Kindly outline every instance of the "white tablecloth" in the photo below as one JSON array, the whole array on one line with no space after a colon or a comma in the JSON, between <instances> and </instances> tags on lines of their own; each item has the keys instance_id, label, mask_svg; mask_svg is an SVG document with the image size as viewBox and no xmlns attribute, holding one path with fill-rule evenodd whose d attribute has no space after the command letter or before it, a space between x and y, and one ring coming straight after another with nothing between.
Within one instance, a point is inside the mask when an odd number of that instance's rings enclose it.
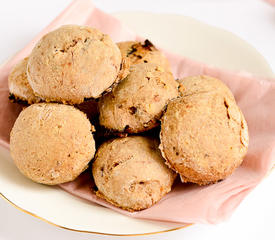
<instances>
[{"instance_id":1,"label":"white tablecloth","mask_svg":"<svg viewBox=\"0 0 275 240\"><path fill-rule=\"evenodd\" d=\"M112 12L128 10L138 10L154 12L175 13L190 16L212 25L226 29L236 34L254 46L267 60L275 73L275 9L260 0L160 0L156 1L150 0L129 1L123 0L94 0L96 5L107 12ZM167 233L143 237L133 237L137 239L221 239L225 240L230 239L262 239L267 240L275 239L274 229L275 201L275 174L273 173L264 180L241 204L231 218L227 221L218 225L194 225L185 229ZM0 63L20 49L37 33L53 19L70 1L66 0L49 0L45 1L29 0L2 0L0 7L0 31L1 35L0 56ZM0 240L65 239L69 240L82 239L117 239L117 237L108 237L67 231L57 228L19 211L0 198Z\"/></svg>"}]
</instances>

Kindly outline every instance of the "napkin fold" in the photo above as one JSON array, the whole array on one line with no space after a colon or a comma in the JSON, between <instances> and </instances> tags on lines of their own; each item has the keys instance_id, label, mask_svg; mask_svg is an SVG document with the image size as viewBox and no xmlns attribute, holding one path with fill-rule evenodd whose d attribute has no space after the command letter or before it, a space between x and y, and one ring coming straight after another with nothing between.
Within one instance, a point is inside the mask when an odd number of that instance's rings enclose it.
<instances>
[{"instance_id":1,"label":"napkin fold","mask_svg":"<svg viewBox=\"0 0 275 240\"><path fill-rule=\"evenodd\" d=\"M164 197L159 203L148 209L138 212L130 213L113 206L96 196L92 190L94 185L90 172L82 173L75 181L59 185L62 189L76 196L112 209L126 215L137 218L184 223L217 223L229 217L249 192L259 184L271 169L275 161L275 83L269 79L258 78L248 73L232 72L211 67L184 57L164 51L171 64L173 73L176 78L181 78L186 76L203 74L219 78L231 89L239 106L243 112L248 123L250 138L250 143L248 151L243 163L230 177L216 184L207 186L199 186L192 184L177 183L171 192ZM90 0L75 0L49 25L43 30L22 50L0 67L0 145L9 148L9 134L16 118L21 110L21 106L8 102L8 87L7 78L12 67L20 60L29 55L36 42L45 34L65 24L87 25L99 29L103 32L110 35L115 42L142 39L118 20L96 8Z\"/></svg>"}]
</instances>

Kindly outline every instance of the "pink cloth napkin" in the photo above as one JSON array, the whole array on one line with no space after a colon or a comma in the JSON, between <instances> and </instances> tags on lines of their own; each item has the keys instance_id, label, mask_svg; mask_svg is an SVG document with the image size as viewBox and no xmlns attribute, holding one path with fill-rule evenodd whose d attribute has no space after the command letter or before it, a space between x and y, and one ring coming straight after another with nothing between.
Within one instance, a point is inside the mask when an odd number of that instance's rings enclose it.
<instances>
[{"instance_id":1,"label":"pink cloth napkin","mask_svg":"<svg viewBox=\"0 0 275 240\"><path fill-rule=\"evenodd\" d=\"M202 187L191 184L176 184L172 191L153 207L139 212L131 213L117 208L98 198L91 190L93 183L91 179L91 174L86 172L74 181L59 186L70 193L79 197L112 209L128 216L145 219L186 223L217 223L229 217L240 203L251 190L256 187L271 169L275 160L275 82L255 77L247 73L236 73L217 69L181 56L165 52L172 66L173 73L176 78L192 75L204 74L219 78L227 84L233 93L248 122L250 137L250 143L248 153L242 165L227 179L216 184ZM0 144L9 148L9 133L21 109L18 105L9 103L8 94L7 77L13 65L30 53L34 45L42 35L64 24L71 24L88 25L97 28L111 36L114 41L131 40L140 39L132 31L113 17L94 7L90 0L75 0L47 27L22 50L0 68Z\"/></svg>"},{"instance_id":2,"label":"pink cloth napkin","mask_svg":"<svg viewBox=\"0 0 275 240\"><path fill-rule=\"evenodd\" d=\"M274 6L275 6L275 0L263 0L270 4Z\"/></svg>"}]
</instances>

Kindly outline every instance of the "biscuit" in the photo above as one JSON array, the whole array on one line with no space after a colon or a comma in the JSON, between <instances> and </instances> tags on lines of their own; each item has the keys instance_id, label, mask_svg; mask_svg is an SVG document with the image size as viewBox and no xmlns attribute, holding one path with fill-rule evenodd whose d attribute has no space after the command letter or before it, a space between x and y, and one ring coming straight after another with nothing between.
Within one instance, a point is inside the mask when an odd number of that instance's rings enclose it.
<instances>
[{"instance_id":1,"label":"biscuit","mask_svg":"<svg viewBox=\"0 0 275 240\"><path fill-rule=\"evenodd\" d=\"M180 96L184 96L188 95L197 94L205 92L216 91L225 92L230 95L232 95L228 88L227 88L223 82L219 80L219 79L204 75L199 75L201 76L191 76L181 79L176 80L179 84L179 88Z\"/></svg>"},{"instance_id":2,"label":"biscuit","mask_svg":"<svg viewBox=\"0 0 275 240\"><path fill-rule=\"evenodd\" d=\"M131 41L121 42L117 43L118 46L121 52L122 57L123 59L127 59L130 63L129 65L137 64L142 63L154 63L160 66L168 71L171 71L170 65L168 60L149 40L145 40L144 43L135 41Z\"/></svg>"},{"instance_id":3,"label":"biscuit","mask_svg":"<svg viewBox=\"0 0 275 240\"><path fill-rule=\"evenodd\" d=\"M21 112L14 125L10 137L10 149L11 155L18 169L27 177L36 182L51 185L58 184L74 180L77 176L87 168L88 164L95 154L95 144L92 133L93 128L85 114L78 110L72 106L53 103L37 103L28 107Z\"/></svg>"},{"instance_id":4,"label":"biscuit","mask_svg":"<svg viewBox=\"0 0 275 240\"><path fill-rule=\"evenodd\" d=\"M26 102L29 104L36 103L41 101L43 100L39 97L35 96L35 95L28 81L26 71L27 69L28 57L26 57L17 64L14 67L9 75L8 80L10 94L11 98L14 98L16 102L17 101L21 101Z\"/></svg>"},{"instance_id":5,"label":"biscuit","mask_svg":"<svg viewBox=\"0 0 275 240\"><path fill-rule=\"evenodd\" d=\"M59 28L45 35L35 46L29 58L27 69L27 73L30 84L36 95L41 97L48 101L76 104L82 103L86 98L97 98L113 84L117 79L121 63L121 54L116 44L112 42L111 38L97 30L85 26L67 25Z\"/></svg>"},{"instance_id":6,"label":"biscuit","mask_svg":"<svg viewBox=\"0 0 275 240\"><path fill-rule=\"evenodd\" d=\"M147 63L142 63L140 64L132 65L130 69L130 74L115 87L112 92L105 95L99 100L99 114L100 112L99 120L101 125L108 129L119 132L137 133L149 130L159 125L159 120L166 105L169 100L178 96L178 84L174 79L172 74L155 64Z\"/></svg>"},{"instance_id":7,"label":"biscuit","mask_svg":"<svg viewBox=\"0 0 275 240\"><path fill-rule=\"evenodd\" d=\"M129 211L135 211L147 208L159 201L164 195L170 191L175 178L176 174L166 166L162 157L158 149L158 141L146 137L136 136L130 136L132 137L119 138L103 143L99 148L96 155L95 160L92 166L92 170L95 183L98 189L97 195L105 199L109 202L119 207Z\"/></svg>"},{"instance_id":8,"label":"biscuit","mask_svg":"<svg viewBox=\"0 0 275 240\"><path fill-rule=\"evenodd\" d=\"M193 78L187 78L180 81L184 86L184 96L170 102L161 120L161 130L160 137L161 141L160 148L163 156L166 160L168 165L174 170L179 173L183 182L192 182L202 185L214 183L227 177L241 164L247 151L249 138L247 124L241 111L237 105L231 92L221 81L205 76L200 76Z\"/></svg>"}]
</instances>

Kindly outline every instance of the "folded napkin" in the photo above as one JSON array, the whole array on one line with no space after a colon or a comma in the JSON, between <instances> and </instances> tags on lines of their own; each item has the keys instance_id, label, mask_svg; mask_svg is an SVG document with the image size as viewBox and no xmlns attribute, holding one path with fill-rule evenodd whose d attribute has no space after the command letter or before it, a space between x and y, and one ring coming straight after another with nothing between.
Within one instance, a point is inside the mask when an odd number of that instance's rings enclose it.
<instances>
[{"instance_id":1,"label":"folded napkin","mask_svg":"<svg viewBox=\"0 0 275 240\"><path fill-rule=\"evenodd\" d=\"M61 188L74 195L112 209L126 215L137 218L184 223L217 223L229 217L240 203L251 190L256 187L271 169L275 161L275 82L265 79L255 77L248 73L236 73L214 68L187 58L164 51L172 66L173 75L178 79L186 76L204 74L219 78L229 86L233 93L248 122L250 137L249 149L242 165L228 178L216 184L202 187L192 184L186 184L178 183L159 203L148 209L138 212L130 213L113 206L103 200L96 197L92 190L93 184L90 171L79 176L75 181L60 185ZM90 0L75 0L47 27L22 50L0 68L0 144L9 148L9 133L21 109L17 104L9 103L7 78L12 66L30 53L35 44L44 34L65 24L72 24L87 25L97 28L111 36L114 41L120 41L140 39L137 35L113 17L94 7Z\"/></svg>"}]
</instances>

